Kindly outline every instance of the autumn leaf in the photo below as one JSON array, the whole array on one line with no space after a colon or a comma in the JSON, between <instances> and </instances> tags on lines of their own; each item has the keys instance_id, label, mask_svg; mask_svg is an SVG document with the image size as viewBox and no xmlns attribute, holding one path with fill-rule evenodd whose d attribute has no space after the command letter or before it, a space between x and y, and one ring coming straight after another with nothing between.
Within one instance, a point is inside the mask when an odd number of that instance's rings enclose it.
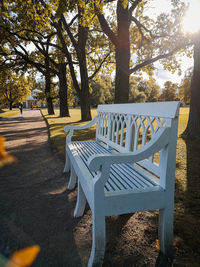
<instances>
[{"instance_id":1,"label":"autumn leaf","mask_svg":"<svg viewBox=\"0 0 200 267\"><path fill-rule=\"evenodd\" d=\"M35 259L38 254L40 250L40 247L38 245L34 245L18 251L14 253L9 261L6 266L7 267L25 267L30 266Z\"/></svg>"},{"instance_id":2,"label":"autumn leaf","mask_svg":"<svg viewBox=\"0 0 200 267\"><path fill-rule=\"evenodd\" d=\"M160 251L160 248L159 241L160 240L156 239L156 249Z\"/></svg>"},{"instance_id":3,"label":"autumn leaf","mask_svg":"<svg viewBox=\"0 0 200 267\"><path fill-rule=\"evenodd\" d=\"M13 156L9 154L5 151L5 138L2 136L0 136L0 167L4 166L5 164L9 164L13 163L17 161L16 157Z\"/></svg>"}]
</instances>

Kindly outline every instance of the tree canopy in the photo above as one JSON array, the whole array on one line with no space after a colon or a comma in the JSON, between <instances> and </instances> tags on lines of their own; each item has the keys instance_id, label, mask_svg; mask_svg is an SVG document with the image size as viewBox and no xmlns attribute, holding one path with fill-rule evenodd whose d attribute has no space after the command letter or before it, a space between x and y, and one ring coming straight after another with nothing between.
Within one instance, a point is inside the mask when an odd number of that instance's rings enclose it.
<instances>
[{"instance_id":1,"label":"tree canopy","mask_svg":"<svg viewBox=\"0 0 200 267\"><path fill-rule=\"evenodd\" d=\"M7 70L9 69L1 68L0 75L0 89L1 87L0 94L0 100L1 104L5 105L9 105L10 109L12 109L13 104L19 104L19 102L24 101L26 98L30 93L31 83L31 79L27 79L24 75L13 73L11 69L11 71Z\"/></svg>"}]
</instances>

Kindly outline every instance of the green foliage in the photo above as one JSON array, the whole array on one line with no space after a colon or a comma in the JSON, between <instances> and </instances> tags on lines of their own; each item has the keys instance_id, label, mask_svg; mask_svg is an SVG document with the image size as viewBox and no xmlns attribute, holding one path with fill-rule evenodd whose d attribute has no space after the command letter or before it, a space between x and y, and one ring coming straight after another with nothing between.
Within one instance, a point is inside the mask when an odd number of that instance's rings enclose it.
<instances>
[{"instance_id":1,"label":"green foliage","mask_svg":"<svg viewBox=\"0 0 200 267\"><path fill-rule=\"evenodd\" d=\"M9 70L4 68L1 68L0 75L0 89L1 87L0 94L0 100L2 104L7 105L9 104L11 109L13 104L17 104L22 101L23 102L27 97L30 93L30 90L32 85L31 81L24 76L20 74L16 74Z\"/></svg>"},{"instance_id":2,"label":"green foliage","mask_svg":"<svg viewBox=\"0 0 200 267\"><path fill-rule=\"evenodd\" d=\"M92 81L90 85L91 91L90 98L91 104L94 108L95 107L99 104L109 104L113 103L114 99L114 89L113 84L111 80L110 76L101 76L100 78Z\"/></svg>"},{"instance_id":3,"label":"green foliage","mask_svg":"<svg viewBox=\"0 0 200 267\"><path fill-rule=\"evenodd\" d=\"M134 103L137 102L153 102L158 101L159 97L159 86L153 78L149 78L149 80L144 80L141 75L141 77L132 77L134 76L130 77L130 89L129 96L130 102ZM101 75L97 80L97 78L91 82L90 86L91 90L90 98L91 102L91 105L95 107L99 104L107 104L114 103L114 85L110 77L111 76Z\"/></svg>"},{"instance_id":4,"label":"green foliage","mask_svg":"<svg viewBox=\"0 0 200 267\"><path fill-rule=\"evenodd\" d=\"M47 97L51 97L53 101L54 104L58 102L58 87L56 83L51 82L51 89L50 93L45 93L45 82L42 80L38 80L40 81L37 81L34 85L33 89L37 89L41 91L37 93L37 99L41 102L45 104L46 104L46 99Z\"/></svg>"},{"instance_id":5,"label":"green foliage","mask_svg":"<svg viewBox=\"0 0 200 267\"><path fill-rule=\"evenodd\" d=\"M177 93L178 85L175 83L170 82L172 81L167 81L166 83L165 81L164 88L162 91L161 97L160 95L161 100L166 101L173 101L177 98L177 94L175 93Z\"/></svg>"},{"instance_id":6,"label":"green foliage","mask_svg":"<svg viewBox=\"0 0 200 267\"><path fill-rule=\"evenodd\" d=\"M158 101L159 95L159 89L160 89L158 84L156 84L156 80L151 77L147 80L142 79L142 77L131 77L130 80L130 92L129 96L130 102L153 102Z\"/></svg>"},{"instance_id":7,"label":"green foliage","mask_svg":"<svg viewBox=\"0 0 200 267\"><path fill-rule=\"evenodd\" d=\"M190 89L192 73L193 70L191 68L189 69L185 72L184 78L182 80L180 85L178 89L178 98L186 104L190 104L191 89Z\"/></svg>"}]
</instances>

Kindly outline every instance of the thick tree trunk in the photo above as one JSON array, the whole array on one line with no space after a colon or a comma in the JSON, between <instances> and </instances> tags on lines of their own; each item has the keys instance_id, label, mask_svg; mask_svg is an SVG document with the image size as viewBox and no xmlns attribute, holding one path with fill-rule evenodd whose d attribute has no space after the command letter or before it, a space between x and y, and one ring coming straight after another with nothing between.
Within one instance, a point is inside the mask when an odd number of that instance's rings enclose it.
<instances>
[{"instance_id":1,"label":"thick tree trunk","mask_svg":"<svg viewBox=\"0 0 200 267\"><path fill-rule=\"evenodd\" d=\"M64 63L60 63L59 66L59 91L60 109L60 117L68 117L70 116L68 106L68 99L67 95L68 89L66 79L66 64Z\"/></svg>"},{"instance_id":2,"label":"thick tree trunk","mask_svg":"<svg viewBox=\"0 0 200 267\"><path fill-rule=\"evenodd\" d=\"M92 119L90 107L90 101L89 84L87 70L86 64L82 64L80 65L81 83L81 93L79 94L81 110L81 120L84 121L88 121ZM84 62L84 60L81 61Z\"/></svg>"},{"instance_id":3,"label":"thick tree trunk","mask_svg":"<svg viewBox=\"0 0 200 267\"><path fill-rule=\"evenodd\" d=\"M185 138L195 138L200 139L200 34L199 34L195 41L194 46L194 66L193 75L191 81L191 100L189 117L186 129L185 130L180 137Z\"/></svg>"},{"instance_id":4,"label":"thick tree trunk","mask_svg":"<svg viewBox=\"0 0 200 267\"><path fill-rule=\"evenodd\" d=\"M81 91L79 95L80 99L81 113L81 120L83 121L87 121L92 119L90 107L89 87L89 83L87 67L86 54L86 44L88 37L88 28L79 25L78 44L77 54L78 58L80 64L79 65L81 82Z\"/></svg>"},{"instance_id":5,"label":"thick tree trunk","mask_svg":"<svg viewBox=\"0 0 200 267\"><path fill-rule=\"evenodd\" d=\"M89 96L85 94L84 94L80 96L80 100L81 114L81 120L84 121L89 121L93 118L91 116L90 105Z\"/></svg>"},{"instance_id":6,"label":"thick tree trunk","mask_svg":"<svg viewBox=\"0 0 200 267\"><path fill-rule=\"evenodd\" d=\"M119 0L117 4L117 11L118 33L118 39L116 47L115 55L116 61L116 66L115 87L115 103L127 103L129 99L129 75L130 53L130 41L129 37L130 17L128 7L127 8L123 8L121 0Z\"/></svg>"},{"instance_id":7,"label":"thick tree trunk","mask_svg":"<svg viewBox=\"0 0 200 267\"><path fill-rule=\"evenodd\" d=\"M83 121L87 121L92 119L90 107L90 103L89 88L89 83L88 79L87 70L86 64L82 64L80 67L81 81L81 92L79 95L80 100L81 114L81 120Z\"/></svg>"},{"instance_id":8,"label":"thick tree trunk","mask_svg":"<svg viewBox=\"0 0 200 267\"><path fill-rule=\"evenodd\" d=\"M54 113L54 109L51 95L51 82L50 73L48 72L46 72L45 79L45 93L47 105L48 114L51 115L55 114Z\"/></svg>"}]
</instances>

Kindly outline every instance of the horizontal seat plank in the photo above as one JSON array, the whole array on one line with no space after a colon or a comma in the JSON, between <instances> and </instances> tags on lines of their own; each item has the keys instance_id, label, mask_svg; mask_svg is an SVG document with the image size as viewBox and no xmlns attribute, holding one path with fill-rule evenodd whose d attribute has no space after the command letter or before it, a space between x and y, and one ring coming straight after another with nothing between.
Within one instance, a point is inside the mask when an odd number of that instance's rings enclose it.
<instances>
[{"instance_id":1,"label":"horizontal seat plank","mask_svg":"<svg viewBox=\"0 0 200 267\"><path fill-rule=\"evenodd\" d=\"M110 175L105 185L105 193L110 193L126 191L134 191L132 190L141 191L147 191L155 189L159 186L159 179L144 169L143 169L135 164L129 164L124 163L122 164L115 164L111 165L110 171ZM98 173L94 172L91 172L88 167L87 162L90 156L97 154L104 154L108 153L112 154L113 152L105 147L97 141L81 141L77 142L72 142L69 146L70 151L73 153L77 153L84 164L86 169L91 173L91 177L93 177Z\"/></svg>"}]
</instances>

